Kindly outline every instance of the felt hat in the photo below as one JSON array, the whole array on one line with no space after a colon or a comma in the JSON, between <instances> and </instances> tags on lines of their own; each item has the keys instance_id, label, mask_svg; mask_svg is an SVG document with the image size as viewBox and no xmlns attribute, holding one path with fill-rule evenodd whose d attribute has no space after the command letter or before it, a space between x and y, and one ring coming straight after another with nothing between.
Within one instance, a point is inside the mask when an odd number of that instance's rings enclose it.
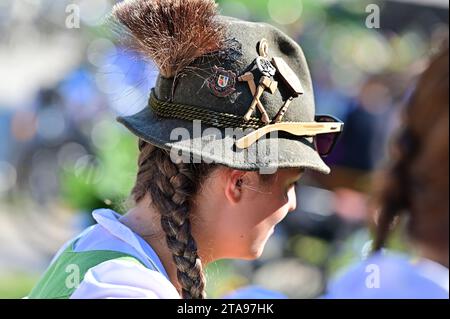
<instances>
[{"instance_id":1,"label":"felt hat","mask_svg":"<svg viewBox=\"0 0 450 319\"><path fill-rule=\"evenodd\" d=\"M317 151L312 134L304 135L295 133L304 129L304 123L309 123L309 130L315 130L315 109L312 82L308 66L302 49L295 41L278 29L268 24L243 21L239 19L217 15L215 2L207 0L194 0L146 1L134 0L117 5L112 15L124 26L133 42L141 52L153 60L160 72L155 85L150 94L148 105L136 114L116 118L138 137L158 147L173 151L174 156L223 165L240 170L249 170L287 168L305 168L328 174L330 170ZM252 141L241 139L246 136L253 136ZM342 122L333 129L342 130Z\"/></svg>"}]
</instances>

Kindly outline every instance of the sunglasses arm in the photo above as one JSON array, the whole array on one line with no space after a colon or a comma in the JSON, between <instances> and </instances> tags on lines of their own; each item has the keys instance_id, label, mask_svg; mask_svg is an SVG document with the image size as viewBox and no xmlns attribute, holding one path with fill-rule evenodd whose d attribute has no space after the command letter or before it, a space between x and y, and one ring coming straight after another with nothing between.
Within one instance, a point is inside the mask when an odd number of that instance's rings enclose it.
<instances>
[{"instance_id":1,"label":"sunglasses arm","mask_svg":"<svg viewBox=\"0 0 450 319\"><path fill-rule=\"evenodd\" d=\"M245 149L249 147L259 139L269 133L275 131L284 131L294 135L301 136L314 136L320 134L341 132L343 128L343 123L335 122L330 123L326 122L322 123L316 122L280 122L282 123L270 124L258 129L252 132L236 141L236 145L238 148Z\"/></svg>"}]
</instances>

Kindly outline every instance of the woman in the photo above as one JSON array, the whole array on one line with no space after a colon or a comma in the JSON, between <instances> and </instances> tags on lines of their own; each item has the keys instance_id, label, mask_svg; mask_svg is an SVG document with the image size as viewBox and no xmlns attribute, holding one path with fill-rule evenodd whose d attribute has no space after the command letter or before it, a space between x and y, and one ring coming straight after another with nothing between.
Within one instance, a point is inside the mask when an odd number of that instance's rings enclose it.
<instances>
[{"instance_id":1,"label":"woman","mask_svg":"<svg viewBox=\"0 0 450 319\"><path fill-rule=\"evenodd\" d=\"M449 166L449 52L448 47L435 58L420 79L409 103L404 111L403 126L394 140L391 162L380 180L382 186L378 196L381 207L376 218L374 247L376 252L362 264L347 273L330 286L327 297L332 298L449 298ZM398 224L401 217L405 218L409 242L416 256L414 258L381 251L391 231L394 225Z\"/></svg>"},{"instance_id":2,"label":"woman","mask_svg":"<svg viewBox=\"0 0 450 319\"><path fill-rule=\"evenodd\" d=\"M132 191L136 206L123 216L106 209L94 211L93 215L98 223L81 234L58 253L42 279L30 294L31 298L205 298L204 267L210 262L224 258L253 259L259 257L274 228L296 205L294 186L306 168L328 174L329 169L321 158L330 152L343 125L331 117L314 115L314 103L311 80L306 62L300 47L280 31L268 25L217 16L215 2L207 0L123 1L114 8L113 15L125 29L133 45L157 66L160 73L147 107L137 114L117 119L139 138L140 153L136 183Z\"/></svg>"}]
</instances>

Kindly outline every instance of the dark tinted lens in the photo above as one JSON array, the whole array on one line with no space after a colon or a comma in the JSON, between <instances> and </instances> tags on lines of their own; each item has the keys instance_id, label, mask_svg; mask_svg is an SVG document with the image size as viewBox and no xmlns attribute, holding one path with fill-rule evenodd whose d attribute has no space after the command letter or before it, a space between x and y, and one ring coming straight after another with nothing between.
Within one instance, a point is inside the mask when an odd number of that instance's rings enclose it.
<instances>
[{"instance_id":1,"label":"dark tinted lens","mask_svg":"<svg viewBox=\"0 0 450 319\"><path fill-rule=\"evenodd\" d=\"M328 155L331 151L335 143L338 136L338 133L327 133L325 134L319 134L315 136L315 140L316 148L319 154L319 155L324 156Z\"/></svg>"},{"instance_id":2,"label":"dark tinted lens","mask_svg":"<svg viewBox=\"0 0 450 319\"><path fill-rule=\"evenodd\" d=\"M318 122L338 122L338 120L330 116L326 115L318 115L315 117L315 121Z\"/></svg>"},{"instance_id":3,"label":"dark tinted lens","mask_svg":"<svg viewBox=\"0 0 450 319\"><path fill-rule=\"evenodd\" d=\"M327 156L332 150L334 146L339 135L339 132L335 133L333 133L319 134L315 136L315 139L316 149L321 156ZM337 120L330 116L316 116L315 121L318 122L337 122Z\"/></svg>"}]
</instances>

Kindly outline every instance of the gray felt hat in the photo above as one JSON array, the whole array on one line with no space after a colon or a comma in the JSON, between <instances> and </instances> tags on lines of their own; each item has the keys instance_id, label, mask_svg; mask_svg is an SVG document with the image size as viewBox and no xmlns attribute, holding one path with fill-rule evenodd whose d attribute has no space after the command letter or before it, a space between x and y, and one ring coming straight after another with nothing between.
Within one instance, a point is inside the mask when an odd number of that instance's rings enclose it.
<instances>
[{"instance_id":1,"label":"gray felt hat","mask_svg":"<svg viewBox=\"0 0 450 319\"><path fill-rule=\"evenodd\" d=\"M305 168L328 174L330 170L316 150L312 137L300 136L281 131L275 130L276 136L272 135L263 136L249 147L241 148L236 146L236 141L250 131L278 123L303 122L315 122L315 108L312 83L307 63L301 47L287 35L269 24L248 22L229 17L217 16L218 21L225 27L227 48L215 54L209 54L195 60L180 75L173 78L166 78L159 74L156 84L151 93L148 104L142 111L130 116L118 117L118 121L140 138L159 147L193 158L224 165L228 167L243 170L255 170L269 168ZM259 92L259 98L255 99Z\"/></svg>"}]
</instances>

